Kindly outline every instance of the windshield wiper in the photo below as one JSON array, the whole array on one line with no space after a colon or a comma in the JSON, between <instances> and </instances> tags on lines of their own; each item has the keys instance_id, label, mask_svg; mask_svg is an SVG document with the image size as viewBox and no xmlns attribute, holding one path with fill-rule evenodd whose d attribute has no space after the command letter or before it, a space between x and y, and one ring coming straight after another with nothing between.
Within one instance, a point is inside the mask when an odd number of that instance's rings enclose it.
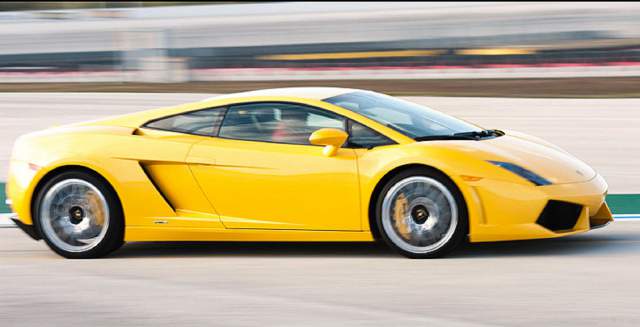
<instances>
[{"instance_id":1,"label":"windshield wiper","mask_svg":"<svg viewBox=\"0 0 640 327\"><path fill-rule=\"evenodd\" d=\"M490 137L493 136L500 136L504 135L504 132L497 130L494 129L490 130L475 131L467 132L456 133L452 135L461 136L468 136L476 138Z\"/></svg>"},{"instance_id":2,"label":"windshield wiper","mask_svg":"<svg viewBox=\"0 0 640 327\"><path fill-rule=\"evenodd\" d=\"M440 140L476 140L477 138L472 136L460 135L431 135L427 136L421 136L414 138L417 141L421 141Z\"/></svg>"},{"instance_id":3,"label":"windshield wiper","mask_svg":"<svg viewBox=\"0 0 640 327\"><path fill-rule=\"evenodd\" d=\"M502 131L493 129L491 130L484 130L480 131L464 132L456 133L448 135L436 135L422 136L414 138L417 141L442 140L479 140L486 137L498 137L506 134Z\"/></svg>"}]
</instances>

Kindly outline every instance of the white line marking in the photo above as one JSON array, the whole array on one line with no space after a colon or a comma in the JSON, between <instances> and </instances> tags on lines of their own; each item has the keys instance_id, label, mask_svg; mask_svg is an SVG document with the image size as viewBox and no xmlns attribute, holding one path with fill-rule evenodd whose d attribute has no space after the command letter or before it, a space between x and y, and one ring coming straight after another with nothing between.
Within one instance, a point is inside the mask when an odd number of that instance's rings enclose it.
<instances>
[{"instance_id":1,"label":"white line marking","mask_svg":"<svg viewBox=\"0 0 640 327\"><path fill-rule=\"evenodd\" d=\"M623 218L640 218L640 214L614 214L613 217L618 219Z\"/></svg>"},{"instance_id":2,"label":"white line marking","mask_svg":"<svg viewBox=\"0 0 640 327\"><path fill-rule=\"evenodd\" d=\"M615 221L630 222L628 221L634 222L632 221L640 222L640 215L633 215L619 216L615 216L614 214L614 221Z\"/></svg>"},{"instance_id":3,"label":"white line marking","mask_svg":"<svg viewBox=\"0 0 640 327\"><path fill-rule=\"evenodd\" d=\"M14 214L4 213L5 214L0 214L0 228L8 228L17 227L9 218L14 216Z\"/></svg>"}]
</instances>

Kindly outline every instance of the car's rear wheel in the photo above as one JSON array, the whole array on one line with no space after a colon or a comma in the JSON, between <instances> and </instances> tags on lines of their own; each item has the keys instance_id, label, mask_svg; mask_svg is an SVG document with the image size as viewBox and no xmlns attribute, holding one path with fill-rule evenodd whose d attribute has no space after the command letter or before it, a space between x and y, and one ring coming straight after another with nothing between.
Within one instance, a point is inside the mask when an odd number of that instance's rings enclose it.
<instances>
[{"instance_id":1,"label":"car's rear wheel","mask_svg":"<svg viewBox=\"0 0 640 327\"><path fill-rule=\"evenodd\" d=\"M404 255L411 258L432 258L442 256L455 248L466 236L468 228L466 205L460 192L453 182L440 172L430 169L415 168L403 171L393 177L386 183L378 197L376 212L377 224L381 235L387 244Z\"/></svg>"},{"instance_id":2,"label":"car's rear wheel","mask_svg":"<svg viewBox=\"0 0 640 327\"><path fill-rule=\"evenodd\" d=\"M122 210L115 193L104 181L91 174L80 171L72 171L59 174L47 181L38 194L35 205L35 216L38 230L50 248L59 254L67 258L94 258L101 257L119 248L123 243L124 227Z\"/></svg>"}]
</instances>

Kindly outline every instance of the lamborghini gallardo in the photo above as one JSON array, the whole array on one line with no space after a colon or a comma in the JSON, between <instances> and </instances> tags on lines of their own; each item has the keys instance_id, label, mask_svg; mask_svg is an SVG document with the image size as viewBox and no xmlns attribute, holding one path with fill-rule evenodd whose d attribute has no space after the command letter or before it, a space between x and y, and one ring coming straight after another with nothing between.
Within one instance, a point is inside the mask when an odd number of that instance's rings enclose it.
<instances>
[{"instance_id":1,"label":"lamborghini gallardo","mask_svg":"<svg viewBox=\"0 0 640 327\"><path fill-rule=\"evenodd\" d=\"M445 255L463 241L478 242L548 238L575 234L606 225L613 219L605 200L607 185L603 178L586 164L560 148L541 139L521 133L495 129L485 129L418 104L371 91L339 88L281 88L224 95L188 104L56 127L22 136L15 143L11 157L7 193L18 226L36 240L43 239L52 250L66 258L93 258L107 255L127 242L165 241L369 242L380 240L409 258L431 258Z\"/></svg>"}]
</instances>

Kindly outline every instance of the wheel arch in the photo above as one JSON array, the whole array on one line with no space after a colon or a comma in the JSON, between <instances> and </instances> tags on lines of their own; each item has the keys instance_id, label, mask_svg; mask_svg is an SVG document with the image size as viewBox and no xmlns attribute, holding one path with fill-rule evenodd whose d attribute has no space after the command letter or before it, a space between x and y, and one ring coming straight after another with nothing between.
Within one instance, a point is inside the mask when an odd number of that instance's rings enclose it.
<instances>
[{"instance_id":1,"label":"wheel arch","mask_svg":"<svg viewBox=\"0 0 640 327\"><path fill-rule=\"evenodd\" d=\"M36 226L35 221L35 215L36 203L35 203L39 193L49 180L65 172L83 172L93 176L103 182L105 186L109 188L115 196L117 205L122 213L122 219L125 219L121 200L117 191L110 181L97 171L85 166L74 164L66 165L59 166L45 173L37 182L33 190L29 204L29 213L34 226ZM37 230L38 233L41 233Z\"/></svg>"},{"instance_id":2,"label":"wheel arch","mask_svg":"<svg viewBox=\"0 0 640 327\"><path fill-rule=\"evenodd\" d=\"M378 240L381 238L376 218L376 204L383 188L388 182L392 178L399 173L411 169L426 169L438 174L447 179L457 188L457 191L463 200L462 205L468 216L468 209L467 200L461 190L459 185L449 176L443 171L435 167L421 163L411 163L398 166L389 171L378 181L371 194L368 205L368 218L370 231L375 239Z\"/></svg>"}]
</instances>

